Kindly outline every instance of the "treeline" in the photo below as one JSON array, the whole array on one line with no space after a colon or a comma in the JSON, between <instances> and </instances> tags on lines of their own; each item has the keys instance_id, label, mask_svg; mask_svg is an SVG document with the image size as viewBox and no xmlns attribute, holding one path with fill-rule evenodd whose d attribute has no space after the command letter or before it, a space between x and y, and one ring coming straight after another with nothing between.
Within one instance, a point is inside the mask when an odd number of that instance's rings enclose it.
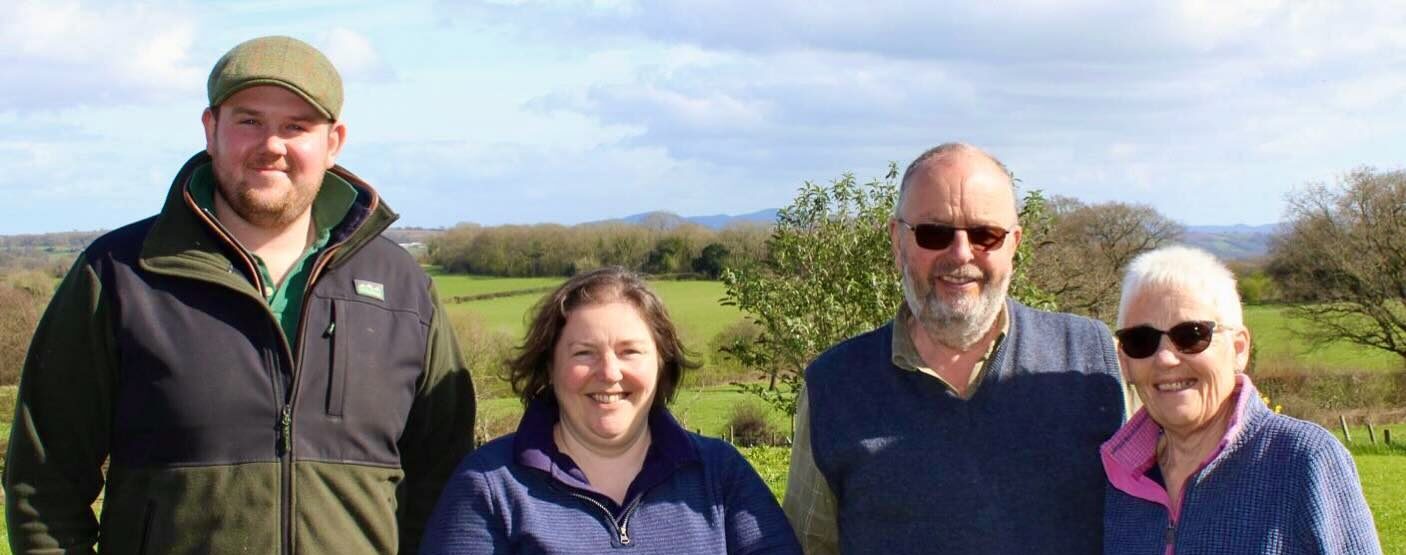
<instances>
[{"instance_id":1,"label":"treeline","mask_svg":"<svg viewBox=\"0 0 1406 555\"><path fill-rule=\"evenodd\" d=\"M85 247L105 231L71 231L51 233L16 235L0 235L0 249L33 249L51 251L64 251L79 250Z\"/></svg>"},{"instance_id":2,"label":"treeline","mask_svg":"<svg viewBox=\"0 0 1406 555\"><path fill-rule=\"evenodd\" d=\"M754 223L737 223L717 231L696 224L646 225L611 222L565 226L556 224L485 226L463 223L429 239L427 261L449 272L518 277L547 276L566 276L605 265L619 265L650 274L692 274L710 278L717 278L725 266L740 260L758 260L765 255L770 225Z\"/></svg>"}]
</instances>

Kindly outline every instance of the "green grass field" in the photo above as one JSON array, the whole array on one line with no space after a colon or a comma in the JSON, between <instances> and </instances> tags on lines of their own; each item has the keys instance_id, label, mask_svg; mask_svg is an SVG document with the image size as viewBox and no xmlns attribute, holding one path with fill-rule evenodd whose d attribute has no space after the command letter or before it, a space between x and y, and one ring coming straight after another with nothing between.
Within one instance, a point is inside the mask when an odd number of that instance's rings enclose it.
<instances>
[{"instance_id":1,"label":"green grass field","mask_svg":"<svg viewBox=\"0 0 1406 555\"><path fill-rule=\"evenodd\" d=\"M433 277L437 289L442 299L449 299L459 296L467 296L508 291L550 287L554 286L562 282L565 278L553 277L506 278L457 274L446 274L432 269L429 274Z\"/></svg>"},{"instance_id":2,"label":"green grass field","mask_svg":"<svg viewBox=\"0 0 1406 555\"><path fill-rule=\"evenodd\" d=\"M1335 343L1319 349L1309 349L1307 344L1293 335L1291 331L1295 324L1286 314L1287 308L1280 306L1247 306L1244 311L1245 323L1250 328L1257 353L1257 363L1261 368L1282 361L1291 361L1303 368L1337 371L1369 370L1376 371L1391 371L1403 369L1403 359L1393 354L1345 343Z\"/></svg>"},{"instance_id":3,"label":"green grass field","mask_svg":"<svg viewBox=\"0 0 1406 555\"><path fill-rule=\"evenodd\" d=\"M670 408L671 412L685 428L710 436L723 437L728 433L727 424L734 406L743 402L759 402L747 394L736 391L728 385L697 390L680 390ZM482 399L478 408L480 418L489 419L509 418L515 421L521 415L522 409L521 403L515 398ZM790 421L783 412L769 409L768 418L775 431L784 434L790 434Z\"/></svg>"},{"instance_id":4,"label":"green grass field","mask_svg":"<svg viewBox=\"0 0 1406 555\"><path fill-rule=\"evenodd\" d=\"M724 290L721 282L707 281L653 281L649 283L664 301L686 345L692 350L701 352L719 331L742 318L742 313L734 307L720 305ZM528 294L451 304L446 307L451 316L472 315L482 321L491 329L508 334L515 340L520 338L525 328L524 316L545 293ZM553 285L561 280L556 278L490 278L438 275L434 277L442 298L496 291L506 291ZM524 279L556 279L548 282L531 282ZM447 290L462 291L450 295Z\"/></svg>"},{"instance_id":5,"label":"green grass field","mask_svg":"<svg viewBox=\"0 0 1406 555\"><path fill-rule=\"evenodd\" d=\"M1357 455L1355 458L1369 505L1373 513L1379 536L1382 541L1384 553L1395 554L1406 553L1406 455Z\"/></svg>"}]
</instances>

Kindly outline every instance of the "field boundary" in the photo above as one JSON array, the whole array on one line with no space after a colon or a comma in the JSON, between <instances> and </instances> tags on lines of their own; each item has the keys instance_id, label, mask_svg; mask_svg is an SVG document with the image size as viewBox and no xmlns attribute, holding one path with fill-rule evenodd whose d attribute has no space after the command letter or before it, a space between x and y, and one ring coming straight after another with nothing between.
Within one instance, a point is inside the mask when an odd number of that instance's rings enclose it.
<instances>
[{"instance_id":1,"label":"field boundary","mask_svg":"<svg viewBox=\"0 0 1406 555\"><path fill-rule=\"evenodd\" d=\"M456 296L452 297L448 300L448 304L461 304L471 302L518 296L532 294L549 292L555 290L557 286L541 287L494 292L471 295Z\"/></svg>"}]
</instances>

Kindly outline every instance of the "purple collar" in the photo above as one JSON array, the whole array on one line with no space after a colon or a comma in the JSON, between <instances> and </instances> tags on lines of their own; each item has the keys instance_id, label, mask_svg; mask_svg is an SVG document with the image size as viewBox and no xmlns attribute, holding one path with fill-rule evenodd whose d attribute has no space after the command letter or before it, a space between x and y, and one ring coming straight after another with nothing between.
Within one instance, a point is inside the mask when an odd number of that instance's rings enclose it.
<instances>
[{"instance_id":1,"label":"purple collar","mask_svg":"<svg viewBox=\"0 0 1406 555\"><path fill-rule=\"evenodd\" d=\"M524 413L513 441L513 448L518 464L544 472L566 486L592 493L602 501L611 501L590 485L584 473L570 457L560 451L554 441L553 430L560 418L560 409L554 397L549 393L531 402ZM668 480L676 469L687 464L701 461L695 446L688 434L657 399L647 417L651 440L643 465L628 489L625 499L632 499L647 490Z\"/></svg>"}]
</instances>

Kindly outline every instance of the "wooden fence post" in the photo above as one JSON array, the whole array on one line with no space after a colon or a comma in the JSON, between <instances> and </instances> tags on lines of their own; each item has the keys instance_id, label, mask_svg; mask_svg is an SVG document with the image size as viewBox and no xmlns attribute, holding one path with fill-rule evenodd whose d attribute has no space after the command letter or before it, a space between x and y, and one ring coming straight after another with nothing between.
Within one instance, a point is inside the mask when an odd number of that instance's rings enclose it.
<instances>
[{"instance_id":1,"label":"wooden fence post","mask_svg":"<svg viewBox=\"0 0 1406 555\"><path fill-rule=\"evenodd\" d=\"M1374 428L1369 420L1366 424L1367 430L1369 435L1369 439L1372 444L1376 444L1376 440Z\"/></svg>"},{"instance_id":2,"label":"wooden fence post","mask_svg":"<svg viewBox=\"0 0 1406 555\"><path fill-rule=\"evenodd\" d=\"M1352 443L1350 432L1344 415L1340 415L1340 423L1345 443Z\"/></svg>"},{"instance_id":3,"label":"wooden fence post","mask_svg":"<svg viewBox=\"0 0 1406 555\"><path fill-rule=\"evenodd\" d=\"M1391 432L1390 428L1383 429L1384 443L1387 445L1391 445Z\"/></svg>"}]
</instances>

